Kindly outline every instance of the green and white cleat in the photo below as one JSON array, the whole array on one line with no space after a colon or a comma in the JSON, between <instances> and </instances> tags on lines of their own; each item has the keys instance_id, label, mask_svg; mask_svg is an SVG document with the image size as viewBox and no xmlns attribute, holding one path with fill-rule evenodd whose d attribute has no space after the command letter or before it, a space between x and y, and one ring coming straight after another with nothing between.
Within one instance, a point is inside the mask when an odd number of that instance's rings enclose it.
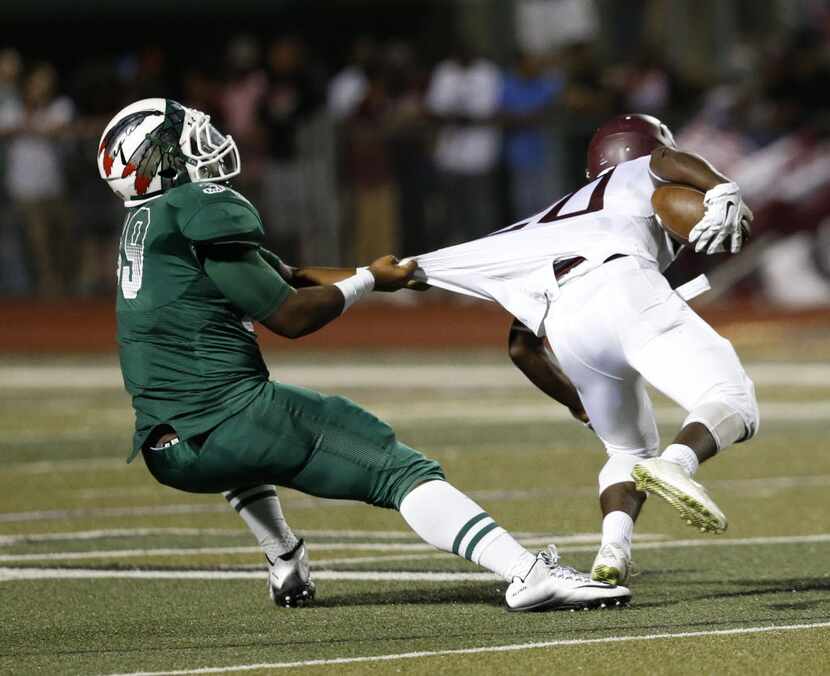
<instances>
[{"instance_id":1,"label":"green and white cleat","mask_svg":"<svg viewBox=\"0 0 830 676\"><path fill-rule=\"evenodd\" d=\"M601 546L591 569L591 580L602 582L612 585L626 585L632 572L632 564L630 554L621 546L610 543Z\"/></svg>"},{"instance_id":2,"label":"green and white cleat","mask_svg":"<svg viewBox=\"0 0 830 676\"><path fill-rule=\"evenodd\" d=\"M524 578L515 577L506 590L506 601L509 611L581 610L613 608L627 605L631 597L630 591L626 587L593 581L589 576L574 569L560 564L558 552L553 545L549 545L548 549L538 554L534 563Z\"/></svg>"},{"instance_id":3,"label":"green and white cleat","mask_svg":"<svg viewBox=\"0 0 830 676\"><path fill-rule=\"evenodd\" d=\"M709 496L703 486L692 479L687 471L680 464L658 458L651 458L635 465L632 471L632 475L637 490L654 494L665 500L675 508L687 524L698 529L702 532L720 533L726 530L728 523L725 515Z\"/></svg>"}]
</instances>

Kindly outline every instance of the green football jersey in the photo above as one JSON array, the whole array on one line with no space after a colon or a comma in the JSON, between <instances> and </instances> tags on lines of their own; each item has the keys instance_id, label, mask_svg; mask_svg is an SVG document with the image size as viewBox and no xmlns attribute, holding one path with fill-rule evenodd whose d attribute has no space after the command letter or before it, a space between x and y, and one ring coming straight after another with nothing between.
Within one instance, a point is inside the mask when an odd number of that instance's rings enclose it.
<instances>
[{"instance_id":1,"label":"green football jersey","mask_svg":"<svg viewBox=\"0 0 830 676\"><path fill-rule=\"evenodd\" d=\"M129 209L122 232L118 261L117 330L121 368L125 385L133 400L137 426L129 460L133 459L154 427L163 423L172 426L183 441L212 429L250 404L270 378L250 323L222 294L204 271L197 253L197 244L219 240L249 242L256 247L264 235L259 214L250 202L231 188L209 182L179 186L159 197Z\"/></svg>"}]
</instances>

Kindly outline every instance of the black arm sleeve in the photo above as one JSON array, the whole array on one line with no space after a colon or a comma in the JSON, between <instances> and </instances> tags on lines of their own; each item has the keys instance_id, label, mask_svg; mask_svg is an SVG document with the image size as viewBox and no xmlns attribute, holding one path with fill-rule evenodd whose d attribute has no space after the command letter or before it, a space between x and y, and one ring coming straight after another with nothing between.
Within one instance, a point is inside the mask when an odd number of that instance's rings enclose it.
<instances>
[{"instance_id":1,"label":"black arm sleeve","mask_svg":"<svg viewBox=\"0 0 830 676\"><path fill-rule=\"evenodd\" d=\"M295 291L268 263L256 249L225 244L200 247L205 272L226 298L244 314L260 322L271 315Z\"/></svg>"},{"instance_id":2,"label":"black arm sleeve","mask_svg":"<svg viewBox=\"0 0 830 676\"><path fill-rule=\"evenodd\" d=\"M260 254L267 264L271 266L284 280L290 284L294 281L293 278L294 269L283 262L281 258L269 250L261 246L260 246L258 250Z\"/></svg>"}]
</instances>

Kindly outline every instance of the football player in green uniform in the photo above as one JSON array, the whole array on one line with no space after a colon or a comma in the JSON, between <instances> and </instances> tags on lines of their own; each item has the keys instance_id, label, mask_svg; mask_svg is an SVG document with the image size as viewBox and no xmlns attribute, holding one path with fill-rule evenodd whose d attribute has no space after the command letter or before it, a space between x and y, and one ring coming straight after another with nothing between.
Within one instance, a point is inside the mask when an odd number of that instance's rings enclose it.
<instances>
[{"instance_id":1,"label":"football player in green uniform","mask_svg":"<svg viewBox=\"0 0 830 676\"><path fill-rule=\"evenodd\" d=\"M129 460L141 453L150 472L161 483L187 492L224 493L257 537L269 561L269 592L278 605L300 605L314 596L305 549L285 523L273 485L288 486L308 494L333 499L361 500L376 506L397 509L416 534L439 549L461 555L508 580L507 603L512 610L613 605L629 599L627 588L595 582L559 562L554 548L533 556L479 506L446 481L440 465L399 441L389 426L347 399L271 381L253 332L252 319L284 337L295 338L317 331L371 291L395 291L409 284L415 265L400 265L392 255L380 258L364 269L292 268L262 247L263 227L256 207L226 183L241 170L235 141L217 131L207 115L167 99L145 99L120 111L104 130L98 150L99 174L127 206L118 259L117 328L121 370L135 410L136 428Z\"/></svg>"}]
</instances>

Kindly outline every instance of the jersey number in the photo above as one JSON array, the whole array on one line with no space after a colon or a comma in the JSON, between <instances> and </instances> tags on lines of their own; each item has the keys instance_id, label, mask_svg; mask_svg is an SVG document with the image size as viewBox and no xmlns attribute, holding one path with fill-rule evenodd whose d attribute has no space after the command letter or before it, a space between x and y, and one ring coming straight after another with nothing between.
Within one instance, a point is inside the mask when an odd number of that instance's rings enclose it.
<instances>
[{"instance_id":1,"label":"jersey number","mask_svg":"<svg viewBox=\"0 0 830 676\"><path fill-rule=\"evenodd\" d=\"M124 226L120 243L118 273L119 283L123 297L127 299L135 299L141 287L143 278L144 244L150 222L150 213L149 208L143 207L128 217Z\"/></svg>"},{"instance_id":2,"label":"jersey number","mask_svg":"<svg viewBox=\"0 0 830 676\"><path fill-rule=\"evenodd\" d=\"M544 224L601 211L604 207L604 197L607 186L614 171L614 167L599 178L591 192L587 207L581 210L562 214L560 212L576 193L569 193L556 202L541 218L531 217L511 226L495 232L491 235L497 235L520 230L532 223L544 223Z\"/></svg>"}]
</instances>

